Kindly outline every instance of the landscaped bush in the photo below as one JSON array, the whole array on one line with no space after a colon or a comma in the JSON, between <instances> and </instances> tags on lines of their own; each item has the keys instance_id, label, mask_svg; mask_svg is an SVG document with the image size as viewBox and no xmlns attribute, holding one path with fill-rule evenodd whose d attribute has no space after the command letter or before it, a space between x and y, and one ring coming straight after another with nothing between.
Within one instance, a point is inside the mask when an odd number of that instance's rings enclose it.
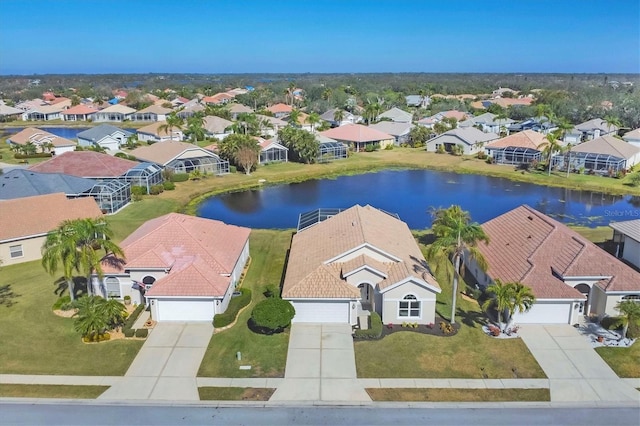
<instances>
[{"instance_id":1,"label":"landscaped bush","mask_svg":"<svg viewBox=\"0 0 640 426\"><path fill-rule=\"evenodd\" d=\"M295 310L291 303L285 300L278 298L269 298L259 303L254 307L251 315L252 329L257 332L264 334L271 334L280 332L290 325L291 321L295 315Z\"/></svg>"},{"instance_id":2,"label":"landscaped bush","mask_svg":"<svg viewBox=\"0 0 640 426\"><path fill-rule=\"evenodd\" d=\"M603 318L602 318L600 322L601 326L606 329L609 330L614 330L620 327L621 325L621 321L620 317L616 316L607 316Z\"/></svg>"},{"instance_id":3,"label":"landscaped bush","mask_svg":"<svg viewBox=\"0 0 640 426\"><path fill-rule=\"evenodd\" d=\"M631 339L635 339L640 338L640 322L636 322L632 321L629 324L627 331L627 337Z\"/></svg>"},{"instance_id":4,"label":"landscaped bush","mask_svg":"<svg viewBox=\"0 0 640 426\"><path fill-rule=\"evenodd\" d=\"M52 307L52 310L68 310L72 309L70 296L68 294L57 299L54 303ZM67 308L68 309L63 309L63 307Z\"/></svg>"},{"instance_id":5,"label":"landscaped bush","mask_svg":"<svg viewBox=\"0 0 640 426\"><path fill-rule=\"evenodd\" d=\"M116 157L126 159L134 161L137 161L136 157L125 153L123 152L119 152L113 155Z\"/></svg>"},{"instance_id":6,"label":"landscaped bush","mask_svg":"<svg viewBox=\"0 0 640 426\"><path fill-rule=\"evenodd\" d=\"M232 173L237 173L237 167L232 165L230 165L229 168L229 172Z\"/></svg>"},{"instance_id":7,"label":"landscaped bush","mask_svg":"<svg viewBox=\"0 0 640 426\"><path fill-rule=\"evenodd\" d=\"M163 181L163 189L166 190L175 190L175 185L173 182L169 181L165 181L164 183Z\"/></svg>"},{"instance_id":8,"label":"landscaped bush","mask_svg":"<svg viewBox=\"0 0 640 426\"><path fill-rule=\"evenodd\" d=\"M170 177L171 182L184 182L188 180L189 180L189 174L185 173L175 173Z\"/></svg>"},{"instance_id":9,"label":"landscaped bush","mask_svg":"<svg viewBox=\"0 0 640 426\"><path fill-rule=\"evenodd\" d=\"M145 304L141 304L136 307L136 308L126 320L123 326L123 333L124 333L126 337L132 337L133 335L132 333L131 336L127 336L127 330L131 330L135 322L139 316L145 308Z\"/></svg>"},{"instance_id":10,"label":"landscaped bush","mask_svg":"<svg viewBox=\"0 0 640 426\"><path fill-rule=\"evenodd\" d=\"M135 333L135 330L131 328L125 328L127 329L123 329L123 333L125 337L129 338L134 337Z\"/></svg>"},{"instance_id":11,"label":"landscaped bush","mask_svg":"<svg viewBox=\"0 0 640 426\"><path fill-rule=\"evenodd\" d=\"M276 297L276 298L280 296L279 286L275 285L268 285L266 288L264 293L265 297L269 298Z\"/></svg>"},{"instance_id":12,"label":"landscaped bush","mask_svg":"<svg viewBox=\"0 0 640 426\"><path fill-rule=\"evenodd\" d=\"M251 290L242 288L238 290L241 294L235 297L232 297L227 308L225 312L214 316L213 323L214 327L218 328L226 326L234 322L238 313L242 308L248 305L251 301Z\"/></svg>"},{"instance_id":13,"label":"landscaped bush","mask_svg":"<svg viewBox=\"0 0 640 426\"><path fill-rule=\"evenodd\" d=\"M92 337L90 336L86 336L81 339L86 343L90 343L91 342L95 343L110 340L110 334L106 333L102 334L98 334Z\"/></svg>"},{"instance_id":14,"label":"landscaped bush","mask_svg":"<svg viewBox=\"0 0 640 426\"><path fill-rule=\"evenodd\" d=\"M131 194L134 196L140 196L145 195L147 194L147 190L146 187L142 186L132 186L131 189Z\"/></svg>"},{"instance_id":15,"label":"landscaped bush","mask_svg":"<svg viewBox=\"0 0 640 426\"><path fill-rule=\"evenodd\" d=\"M144 328L140 328L142 329L137 329L135 332L135 337L142 338L146 338L148 335L148 329Z\"/></svg>"},{"instance_id":16,"label":"landscaped bush","mask_svg":"<svg viewBox=\"0 0 640 426\"><path fill-rule=\"evenodd\" d=\"M149 193L152 195L157 195L163 192L164 190L164 189L163 185L154 185L150 187L150 189Z\"/></svg>"},{"instance_id":17,"label":"landscaped bush","mask_svg":"<svg viewBox=\"0 0 640 426\"><path fill-rule=\"evenodd\" d=\"M53 156L52 153L44 153L40 152L40 153L31 154L25 155L27 154L22 154L16 153L14 156L15 159L19 159L40 158L48 158Z\"/></svg>"},{"instance_id":18,"label":"landscaped bush","mask_svg":"<svg viewBox=\"0 0 640 426\"><path fill-rule=\"evenodd\" d=\"M369 329L365 330L360 329L355 331L355 338L360 339L378 339L382 336L383 326L382 320L379 314L373 311L370 316L370 325Z\"/></svg>"}]
</instances>

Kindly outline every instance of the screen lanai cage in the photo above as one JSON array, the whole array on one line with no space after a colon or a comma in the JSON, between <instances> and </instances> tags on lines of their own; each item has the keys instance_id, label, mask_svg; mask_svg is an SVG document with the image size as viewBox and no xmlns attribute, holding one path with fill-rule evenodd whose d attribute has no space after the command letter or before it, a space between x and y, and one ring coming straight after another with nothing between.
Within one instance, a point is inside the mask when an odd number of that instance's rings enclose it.
<instances>
[{"instance_id":1,"label":"screen lanai cage","mask_svg":"<svg viewBox=\"0 0 640 426\"><path fill-rule=\"evenodd\" d=\"M189 158L177 158L166 164L165 168L174 172L175 173L190 173L196 171L203 173L216 175L227 174L229 173L229 162L212 153L211 156L205 156Z\"/></svg>"},{"instance_id":2,"label":"screen lanai cage","mask_svg":"<svg viewBox=\"0 0 640 426\"><path fill-rule=\"evenodd\" d=\"M321 142L319 145L319 153L317 159L318 163L328 162L334 160L347 158L348 154L348 147L345 143L337 142Z\"/></svg>"},{"instance_id":3,"label":"screen lanai cage","mask_svg":"<svg viewBox=\"0 0 640 426\"><path fill-rule=\"evenodd\" d=\"M138 186L145 187L149 194L151 186L162 184L163 180L161 167L152 163L145 162L137 165L125 173L120 179L130 183L131 186Z\"/></svg>"},{"instance_id":4,"label":"screen lanai cage","mask_svg":"<svg viewBox=\"0 0 640 426\"><path fill-rule=\"evenodd\" d=\"M557 168L567 170L567 161L571 170L579 170L583 168L587 171L599 172L601 174L608 174L610 171L617 172L626 168L626 160L622 158L608 154L591 153L583 152L568 152L564 154L554 156L552 160L552 165Z\"/></svg>"},{"instance_id":5,"label":"screen lanai cage","mask_svg":"<svg viewBox=\"0 0 640 426\"><path fill-rule=\"evenodd\" d=\"M99 181L85 194L93 197L104 214L111 214L116 212L128 204L131 199L131 185L127 182L116 179L111 180Z\"/></svg>"},{"instance_id":6,"label":"screen lanai cage","mask_svg":"<svg viewBox=\"0 0 640 426\"><path fill-rule=\"evenodd\" d=\"M526 163L530 163L534 161L540 161L542 156L541 152L533 148L515 147L507 147L502 149L494 150L493 157L497 164L501 164L516 165Z\"/></svg>"}]
</instances>

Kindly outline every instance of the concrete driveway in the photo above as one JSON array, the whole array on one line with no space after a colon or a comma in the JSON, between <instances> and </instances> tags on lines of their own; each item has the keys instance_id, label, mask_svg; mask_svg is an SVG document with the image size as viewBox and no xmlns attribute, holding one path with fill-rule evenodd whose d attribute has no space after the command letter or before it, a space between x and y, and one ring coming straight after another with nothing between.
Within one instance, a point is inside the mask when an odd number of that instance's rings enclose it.
<instances>
[{"instance_id":1,"label":"concrete driveway","mask_svg":"<svg viewBox=\"0 0 640 426\"><path fill-rule=\"evenodd\" d=\"M619 378L614 372L593 349L584 336L580 335L576 329L569 325L535 325L527 324L520 327L519 334L548 377L550 382L551 401L640 401L640 393Z\"/></svg>"},{"instance_id":2,"label":"concrete driveway","mask_svg":"<svg viewBox=\"0 0 640 426\"><path fill-rule=\"evenodd\" d=\"M272 396L271 401L338 401L342 402L355 401L370 401L369 396L358 382L357 378L351 326L346 324L293 324L291 330L285 374L285 379Z\"/></svg>"},{"instance_id":3,"label":"concrete driveway","mask_svg":"<svg viewBox=\"0 0 640 426\"><path fill-rule=\"evenodd\" d=\"M119 400L135 400L146 399L169 400L199 400L196 379L197 372L205 353L213 332L213 327L211 323L159 323L154 328L128 370L122 382L112 387L100 396L100 399Z\"/></svg>"}]
</instances>

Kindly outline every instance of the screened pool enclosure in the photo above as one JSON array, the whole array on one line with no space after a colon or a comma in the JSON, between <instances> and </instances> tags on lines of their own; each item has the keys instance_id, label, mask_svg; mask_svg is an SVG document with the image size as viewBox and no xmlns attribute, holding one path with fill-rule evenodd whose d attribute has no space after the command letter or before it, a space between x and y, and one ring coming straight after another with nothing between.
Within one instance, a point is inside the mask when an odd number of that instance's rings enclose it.
<instances>
[{"instance_id":1,"label":"screened pool enclosure","mask_svg":"<svg viewBox=\"0 0 640 426\"><path fill-rule=\"evenodd\" d=\"M319 147L319 153L317 159L318 163L328 162L334 160L347 158L348 154L348 147L345 143L337 142L320 142Z\"/></svg>"},{"instance_id":2,"label":"screened pool enclosure","mask_svg":"<svg viewBox=\"0 0 640 426\"><path fill-rule=\"evenodd\" d=\"M626 168L626 160L622 158L607 154L603 154L582 152L568 152L562 155L555 155L552 160L552 165L557 168L567 170L567 162L571 170L579 170L583 169L587 172L594 172L604 175L610 172L617 172Z\"/></svg>"},{"instance_id":3,"label":"screened pool enclosure","mask_svg":"<svg viewBox=\"0 0 640 426\"><path fill-rule=\"evenodd\" d=\"M131 186L138 186L145 187L149 194L151 186L162 184L163 180L161 167L152 163L145 162L137 165L125 173L120 179L126 182L129 182Z\"/></svg>"},{"instance_id":4,"label":"screened pool enclosure","mask_svg":"<svg viewBox=\"0 0 640 426\"><path fill-rule=\"evenodd\" d=\"M507 148L492 150L492 156L496 164L501 164L516 165L530 163L534 161L540 161L542 155L540 151L531 148L515 147L505 147Z\"/></svg>"},{"instance_id":5,"label":"screened pool enclosure","mask_svg":"<svg viewBox=\"0 0 640 426\"><path fill-rule=\"evenodd\" d=\"M104 214L111 214L116 212L128 204L131 199L131 185L127 182L120 180L113 179L98 182L87 192L85 194L93 197Z\"/></svg>"},{"instance_id":6,"label":"screened pool enclosure","mask_svg":"<svg viewBox=\"0 0 640 426\"><path fill-rule=\"evenodd\" d=\"M175 173L189 173L194 171L198 171L202 173L218 175L229 173L229 162L220 158L216 154L211 154L211 156L205 156L190 158L177 158L165 165L165 168L174 172Z\"/></svg>"}]
</instances>

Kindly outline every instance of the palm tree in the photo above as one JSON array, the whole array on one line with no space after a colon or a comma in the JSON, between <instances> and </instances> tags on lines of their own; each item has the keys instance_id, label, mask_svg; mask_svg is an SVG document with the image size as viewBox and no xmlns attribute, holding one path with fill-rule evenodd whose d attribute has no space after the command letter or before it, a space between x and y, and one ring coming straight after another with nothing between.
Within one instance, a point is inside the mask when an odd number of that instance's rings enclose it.
<instances>
[{"instance_id":1,"label":"palm tree","mask_svg":"<svg viewBox=\"0 0 640 426\"><path fill-rule=\"evenodd\" d=\"M300 110L293 108L289 116L289 123L293 126L298 126L299 122L300 112Z\"/></svg>"},{"instance_id":2,"label":"palm tree","mask_svg":"<svg viewBox=\"0 0 640 426\"><path fill-rule=\"evenodd\" d=\"M334 120L337 124L337 126L340 126L341 123L344 119L344 110L343 110L339 108L335 110L333 117Z\"/></svg>"},{"instance_id":3,"label":"palm tree","mask_svg":"<svg viewBox=\"0 0 640 426\"><path fill-rule=\"evenodd\" d=\"M498 135L502 137L502 130L503 126L502 124L503 120L505 120L509 118L505 111L502 111L493 118L498 121Z\"/></svg>"},{"instance_id":4,"label":"palm tree","mask_svg":"<svg viewBox=\"0 0 640 426\"><path fill-rule=\"evenodd\" d=\"M571 155L572 144L570 143L566 145L565 151L567 154L567 165L566 176L568 179L570 171Z\"/></svg>"},{"instance_id":5,"label":"palm tree","mask_svg":"<svg viewBox=\"0 0 640 426\"><path fill-rule=\"evenodd\" d=\"M453 263L453 289L451 323L455 323L456 302L457 298L459 276L466 259L474 261L483 270L487 270L487 262L476 245L481 241L489 244L489 239L479 224L471 222L469 213L456 204L446 209L436 209L431 212L434 219L432 229L436 239L427 250L427 256L438 261L437 265L442 264L444 259Z\"/></svg>"},{"instance_id":6,"label":"palm tree","mask_svg":"<svg viewBox=\"0 0 640 426\"><path fill-rule=\"evenodd\" d=\"M636 302L632 300L626 300L617 303L615 307L620 313L619 325L623 325L622 337L620 338L625 338L628 330L629 323L636 322L640 320L640 303Z\"/></svg>"},{"instance_id":7,"label":"palm tree","mask_svg":"<svg viewBox=\"0 0 640 426\"><path fill-rule=\"evenodd\" d=\"M307 116L307 121L311 126L311 132L313 133L315 130L315 126L321 121L320 116L318 113L313 112Z\"/></svg>"},{"instance_id":8,"label":"palm tree","mask_svg":"<svg viewBox=\"0 0 640 426\"><path fill-rule=\"evenodd\" d=\"M526 286L519 282L514 282L516 283L511 283L513 287L512 301L509 307L509 320L512 318L516 311L520 313L524 313L529 311L533 306L536 299L531 288Z\"/></svg>"},{"instance_id":9,"label":"palm tree","mask_svg":"<svg viewBox=\"0 0 640 426\"><path fill-rule=\"evenodd\" d=\"M487 293L491 293L493 297L488 299L483 303L482 307L485 311L495 306L497 313L497 318L498 324L502 331L502 315L506 310L510 310L511 304L513 297L513 287L512 283L503 283L500 279L496 279L494 283L486 288Z\"/></svg>"},{"instance_id":10,"label":"palm tree","mask_svg":"<svg viewBox=\"0 0 640 426\"><path fill-rule=\"evenodd\" d=\"M108 319L105 314L104 310L101 305L105 300L103 298L85 296L77 300L76 304L78 310L74 316L75 320L74 326L75 330L81 333L82 337L87 337L90 341L95 339L95 337L104 333L108 326Z\"/></svg>"},{"instance_id":11,"label":"palm tree","mask_svg":"<svg viewBox=\"0 0 640 426\"><path fill-rule=\"evenodd\" d=\"M622 128L622 124L619 118L613 115L609 114L607 114L603 119L602 124L607 124L607 126L610 133L614 127L618 129Z\"/></svg>"},{"instance_id":12,"label":"palm tree","mask_svg":"<svg viewBox=\"0 0 640 426\"><path fill-rule=\"evenodd\" d=\"M184 122L182 118L175 113L177 112L173 112L167 115L165 123L158 127L159 132L165 131L170 138L170 140L173 140L173 128L180 128Z\"/></svg>"},{"instance_id":13,"label":"palm tree","mask_svg":"<svg viewBox=\"0 0 640 426\"><path fill-rule=\"evenodd\" d=\"M189 134L189 140L195 144L199 140L204 140L206 135L204 128L204 118L199 114L195 114L187 119L187 131Z\"/></svg>"},{"instance_id":14,"label":"palm tree","mask_svg":"<svg viewBox=\"0 0 640 426\"><path fill-rule=\"evenodd\" d=\"M126 317L126 310L125 306L121 302L116 299L102 299L101 297L101 302L99 302L99 309L106 321L108 326L113 329L121 325Z\"/></svg>"},{"instance_id":15,"label":"palm tree","mask_svg":"<svg viewBox=\"0 0 640 426\"><path fill-rule=\"evenodd\" d=\"M544 136L547 142L542 145L543 149L543 152L547 159L548 163L548 174L550 177L550 173L552 165L552 160L554 153L562 151L562 148L557 139L556 134L550 133Z\"/></svg>"},{"instance_id":16,"label":"palm tree","mask_svg":"<svg viewBox=\"0 0 640 426\"><path fill-rule=\"evenodd\" d=\"M78 269L77 249L72 237L73 237L71 223L68 221L60 225L55 231L48 234L42 248L42 265L47 273L53 275L58 271L59 267L62 268L63 277L66 282L70 298L73 302L75 299L75 294L73 282L73 271Z\"/></svg>"}]
</instances>

